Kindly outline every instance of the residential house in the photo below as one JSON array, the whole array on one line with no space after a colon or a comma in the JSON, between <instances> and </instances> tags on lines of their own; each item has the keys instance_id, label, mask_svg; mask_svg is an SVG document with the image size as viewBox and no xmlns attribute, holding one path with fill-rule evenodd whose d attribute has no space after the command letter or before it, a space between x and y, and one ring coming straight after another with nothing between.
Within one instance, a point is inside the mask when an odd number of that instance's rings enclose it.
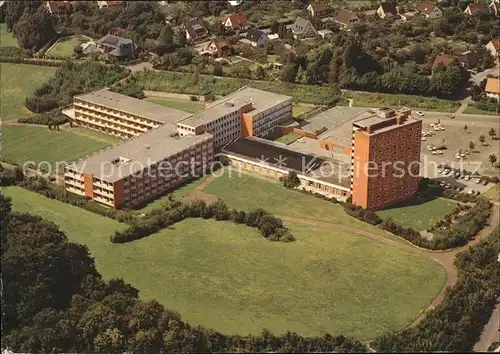
<instances>
[{"instance_id":1,"label":"residential house","mask_svg":"<svg viewBox=\"0 0 500 354\"><path fill-rule=\"evenodd\" d=\"M443 14L439 7L434 4L428 3L421 3L416 6L417 10L427 18L431 20L437 19L442 17Z\"/></svg>"},{"instance_id":2,"label":"residential house","mask_svg":"<svg viewBox=\"0 0 500 354\"><path fill-rule=\"evenodd\" d=\"M135 54L136 47L132 40L110 34L109 34L95 42L97 47L104 52L110 55L120 59L129 59L134 58Z\"/></svg>"},{"instance_id":3,"label":"residential house","mask_svg":"<svg viewBox=\"0 0 500 354\"><path fill-rule=\"evenodd\" d=\"M71 12L72 6L70 1L46 1L46 7L48 11L51 15L56 15L67 14Z\"/></svg>"},{"instance_id":4,"label":"residential house","mask_svg":"<svg viewBox=\"0 0 500 354\"><path fill-rule=\"evenodd\" d=\"M447 55L437 55L433 63L432 67L432 71L436 70L437 68L444 67L444 68L451 64L453 62L454 58L453 56Z\"/></svg>"},{"instance_id":5,"label":"residential house","mask_svg":"<svg viewBox=\"0 0 500 354\"><path fill-rule=\"evenodd\" d=\"M255 47L261 47L266 45L269 41L269 39L266 33L258 29L254 28L250 28L249 30L248 28L247 34L244 41L243 42L247 43Z\"/></svg>"},{"instance_id":6,"label":"residential house","mask_svg":"<svg viewBox=\"0 0 500 354\"><path fill-rule=\"evenodd\" d=\"M216 37L210 42L206 48L206 52L211 55L215 55L219 57L226 56L230 56L232 53L232 47L230 43L223 37Z\"/></svg>"},{"instance_id":7,"label":"residential house","mask_svg":"<svg viewBox=\"0 0 500 354\"><path fill-rule=\"evenodd\" d=\"M377 10L377 14L380 18L385 19L395 19L399 17L395 2L384 2L379 6Z\"/></svg>"},{"instance_id":8,"label":"residential house","mask_svg":"<svg viewBox=\"0 0 500 354\"><path fill-rule=\"evenodd\" d=\"M322 18L328 16L330 9L325 3L321 2L313 2L308 5L306 9L309 14L312 18Z\"/></svg>"},{"instance_id":9,"label":"residential house","mask_svg":"<svg viewBox=\"0 0 500 354\"><path fill-rule=\"evenodd\" d=\"M355 13L348 10L342 9L337 13L337 14L334 19L334 22L340 25L341 27L346 28L350 27L355 24L359 22L359 18L358 17Z\"/></svg>"},{"instance_id":10,"label":"residential house","mask_svg":"<svg viewBox=\"0 0 500 354\"><path fill-rule=\"evenodd\" d=\"M325 30L321 30L317 31L317 34L323 39L331 37L333 34L334 33L330 30L326 29Z\"/></svg>"},{"instance_id":11,"label":"residential house","mask_svg":"<svg viewBox=\"0 0 500 354\"><path fill-rule=\"evenodd\" d=\"M406 12L404 13L399 15L401 20L404 22L407 22L412 20L416 16L416 12Z\"/></svg>"},{"instance_id":12,"label":"residential house","mask_svg":"<svg viewBox=\"0 0 500 354\"><path fill-rule=\"evenodd\" d=\"M498 38L491 40L486 46L486 48L491 54L494 58L497 58L499 56L500 50L500 38Z\"/></svg>"},{"instance_id":13,"label":"residential house","mask_svg":"<svg viewBox=\"0 0 500 354\"><path fill-rule=\"evenodd\" d=\"M97 1L97 6L98 4L99 9L111 7L114 7L125 6L125 1Z\"/></svg>"},{"instance_id":14,"label":"residential house","mask_svg":"<svg viewBox=\"0 0 500 354\"><path fill-rule=\"evenodd\" d=\"M479 59L479 55L475 52L469 50L465 51L461 50L459 50L454 53L454 58L464 67L468 69L470 69L475 68Z\"/></svg>"},{"instance_id":15,"label":"residential house","mask_svg":"<svg viewBox=\"0 0 500 354\"><path fill-rule=\"evenodd\" d=\"M248 27L246 15L243 13L237 13L233 14L224 16L221 20L222 24L227 28L230 28L234 30L244 30Z\"/></svg>"},{"instance_id":16,"label":"residential house","mask_svg":"<svg viewBox=\"0 0 500 354\"><path fill-rule=\"evenodd\" d=\"M494 14L496 17L500 17L500 0L491 0L488 7L490 12Z\"/></svg>"},{"instance_id":17,"label":"residential house","mask_svg":"<svg viewBox=\"0 0 500 354\"><path fill-rule=\"evenodd\" d=\"M316 35L316 31L310 21L303 18L299 16L300 17L297 17L294 23L290 25L286 25L287 29L290 29L295 39L301 39L314 37Z\"/></svg>"},{"instance_id":18,"label":"residential house","mask_svg":"<svg viewBox=\"0 0 500 354\"><path fill-rule=\"evenodd\" d=\"M240 5L243 1L244 0L228 0L228 3L232 6L236 6Z\"/></svg>"},{"instance_id":19,"label":"residential house","mask_svg":"<svg viewBox=\"0 0 500 354\"><path fill-rule=\"evenodd\" d=\"M94 41L90 41L88 42L83 43L79 46L82 48L82 54L86 55L94 53L99 52L99 49L97 45Z\"/></svg>"},{"instance_id":20,"label":"residential house","mask_svg":"<svg viewBox=\"0 0 500 354\"><path fill-rule=\"evenodd\" d=\"M485 88L486 96L489 98L493 98L500 101L500 79L498 78L493 78L489 77L491 78L487 78L487 80Z\"/></svg>"},{"instance_id":21,"label":"residential house","mask_svg":"<svg viewBox=\"0 0 500 354\"><path fill-rule=\"evenodd\" d=\"M207 37L209 33L204 21L203 18L196 18L198 19L193 19L184 23L184 27L186 32L186 39L190 40L195 41L201 40Z\"/></svg>"},{"instance_id":22,"label":"residential house","mask_svg":"<svg viewBox=\"0 0 500 354\"><path fill-rule=\"evenodd\" d=\"M470 3L464 11L464 14L471 16L476 16L481 13L484 12L486 12L487 8L485 4L483 3Z\"/></svg>"}]
</instances>

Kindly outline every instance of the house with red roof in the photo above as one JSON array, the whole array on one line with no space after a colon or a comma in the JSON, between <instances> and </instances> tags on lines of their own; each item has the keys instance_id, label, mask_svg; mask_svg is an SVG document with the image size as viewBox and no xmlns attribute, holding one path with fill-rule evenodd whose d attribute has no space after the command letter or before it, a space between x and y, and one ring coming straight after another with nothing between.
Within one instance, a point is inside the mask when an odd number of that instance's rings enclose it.
<instances>
[{"instance_id":1,"label":"house with red roof","mask_svg":"<svg viewBox=\"0 0 500 354\"><path fill-rule=\"evenodd\" d=\"M464 11L464 15L465 14L469 16L475 16L479 14L487 11L487 7L486 6L484 3L470 3Z\"/></svg>"},{"instance_id":2,"label":"house with red roof","mask_svg":"<svg viewBox=\"0 0 500 354\"><path fill-rule=\"evenodd\" d=\"M238 29L242 30L247 29L248 25L247 24L247 19L245 14L243 13L237 13L228 15L222 17L221 21L223 25L227 28L230 28L234 30L238 30Z\"/></svg>"},{"instance_id":3,"label":"house with red roof","mask_svg":"<svg viewBox=\"0 0 500 354\"><path fill-rule=\"evenodd\" d=\"M500 38L495 38L497 39L493 39L485 46L494 58L498 57L500 52Z\"/></svg>"},{"instance_id":4,"label":"house with red roof","mask_svg":"<svg viewBox=\"0 0 500 354\"><path fill-rule=\"evenodd\" d=\"M442 11L441 11L437 5L430 3L421 3L416 6L416 10L420 13L430 20L441 18L443 15Z\"/></svg>"},{"instance_id":5,"label":"house with red roof","mask_svg":"<svg viewBox=\"0 0 500 354\"><path fill-rule=\"evenodd\" d=\"M53 15L55 15L66 14L70 12L72 8L71 2L69 1L46 1L46 7L49 13Z\"/></svg>"}]
</instances>

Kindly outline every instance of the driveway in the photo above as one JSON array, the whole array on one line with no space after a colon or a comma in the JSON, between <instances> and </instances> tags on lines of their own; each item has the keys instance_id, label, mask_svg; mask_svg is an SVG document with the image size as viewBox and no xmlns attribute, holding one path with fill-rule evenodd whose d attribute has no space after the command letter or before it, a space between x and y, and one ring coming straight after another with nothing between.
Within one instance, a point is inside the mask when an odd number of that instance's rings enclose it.
<instances>
[{"instance_id":1,"label":"driveway","mask_svg":"<svg viewBox=\"0 0 500 354\"><path fill-rule=\"evenodd\" d=\"M489 75L498 76L500 71L499 59L498 61L497 59L495 66L491 68L477 74L471 76L471 82L472 80L475 84L479 85L480 82Z\"/></svg>"}]
</instances>

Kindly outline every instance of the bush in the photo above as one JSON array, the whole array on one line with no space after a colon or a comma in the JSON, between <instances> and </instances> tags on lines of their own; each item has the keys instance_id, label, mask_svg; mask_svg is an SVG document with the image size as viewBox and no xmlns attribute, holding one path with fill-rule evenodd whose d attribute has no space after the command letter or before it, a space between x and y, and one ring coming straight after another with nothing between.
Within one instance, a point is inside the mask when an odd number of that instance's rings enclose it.
<instances>
[{"instance_id":1,"label":"bush","mask_svg":"<svg viewBox=\"0 0 500 354\"><path fill-rule=\"evenodd\" d=\"M69 121L68 117L61 113L61 108L56 108L56 109L36 115L18 119L18 123L31 124L37 124L51 126L55 126L67 123Z\"/></svg>"},{"instance_id":2,"label":"bush","mask_svg":"<svg viewBox=\"0 0 500 354\"><path fill-rule=\"evenodd\" d=\"M283 183L284 187L289 188L295 188L299 186L300 186L300 181L295 171L290 171L283 179Z\"/></svg>"},{"instance_id":3,"label":"bush","mask_svg":"<svg viewBox=\"0 0 500 354\"><path fill-rule=\"evenodd\" d=\"M372 225L377 225L381 223L382 219L373 211L368 209L368 210L362 208L354 205L348 202L343 204L345 212L349 215Z\"/></svg>"},{"instance_id":4,"label":"bush","mask_svg":"<svg viewBox=\"0 0 500 354\"><path fill-rule=\"evenodd\" d=\"M191 95L190 98L191 101L199 101L199 97L194 95Z\"/></svg>"}]
</instances>

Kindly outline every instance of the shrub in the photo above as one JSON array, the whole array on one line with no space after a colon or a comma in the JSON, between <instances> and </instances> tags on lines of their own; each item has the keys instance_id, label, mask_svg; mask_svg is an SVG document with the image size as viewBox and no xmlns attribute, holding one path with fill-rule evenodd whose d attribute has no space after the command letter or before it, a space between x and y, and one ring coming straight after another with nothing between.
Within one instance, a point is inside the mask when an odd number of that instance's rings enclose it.
<instances>
[{"instance_id":1,"label":"shrub","mask_svg":"<svg viewBox=\"0 0 500 354\"><path fill-rule=\"evenodd\" d=\"M61 113L61 108L56 108L56 109L36 115L18 119L18 123L31 124L35 124L48 125L55 126L67 123L69 121L68 117Z\"/></svg>"},{"instance_id":2,"label":"shrub","mask_svg":"<svg viewBox=\"0 0 500 354\"><path fill-rule=\"evenodd\" d=\"M299 186L300 186L300 181L295 171L290 171L283 179L283 183L284 187L289 188L295 188Z\"/></svg>"},{"instance_id":3,"label":"shrub","mask_svg":"<svg viewBox=\"0 0 500 354\"><path fill-rule=\"evenodd\" d=\"M359 206L356 206L347 202L343 204L345 212L349 215L372 225L377 225L381 223L382 219L373 211L368 209L368 210L364 209Z\"/></svg>"}]
</instances>

